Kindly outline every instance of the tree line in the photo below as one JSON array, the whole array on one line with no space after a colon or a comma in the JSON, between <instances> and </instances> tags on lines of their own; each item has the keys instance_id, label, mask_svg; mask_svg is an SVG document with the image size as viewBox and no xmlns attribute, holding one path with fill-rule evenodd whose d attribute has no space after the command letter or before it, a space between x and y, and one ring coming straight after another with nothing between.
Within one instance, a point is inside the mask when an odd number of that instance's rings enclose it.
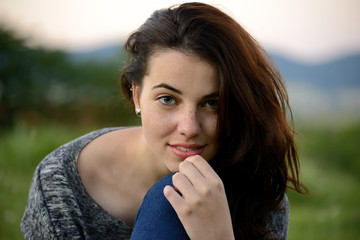
<instances>
[{"instance_id":1,"label":"tree line","mask_svg":"<svg viewBox=\"0 0 360 240\"><path fill-rule=\"evenodd\" d=\"M59 50L51 50L40 47L31 47L27 45L26 39L19 38L10 30L0 26L0 125L2 130L12 128L19 119L29 125L35 125L45 121L57 121L69 124L90 124L125 125L135 121L132 111L121 94L118 87L118 81L124 55L119 50L119 58L101 62L91 60L79 62L73 62L67 53Z\"/></svg>"}]
</instances>

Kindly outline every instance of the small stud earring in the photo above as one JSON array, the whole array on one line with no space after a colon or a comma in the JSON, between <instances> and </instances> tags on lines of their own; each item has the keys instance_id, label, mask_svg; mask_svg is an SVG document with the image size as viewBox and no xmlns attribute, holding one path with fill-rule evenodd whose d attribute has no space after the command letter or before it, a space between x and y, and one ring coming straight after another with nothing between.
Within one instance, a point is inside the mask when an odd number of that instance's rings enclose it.
<instances>
[{"instance_id":1,"label":"small stud earring","mask_svg":"<svg viewBox=\"0 0 360 240\"><path fill-rule=\"evenodd\" d=\"M136 113L140 118L141 114L141 109L140 108L136 108Z\"/></svg>"}]
</instances>

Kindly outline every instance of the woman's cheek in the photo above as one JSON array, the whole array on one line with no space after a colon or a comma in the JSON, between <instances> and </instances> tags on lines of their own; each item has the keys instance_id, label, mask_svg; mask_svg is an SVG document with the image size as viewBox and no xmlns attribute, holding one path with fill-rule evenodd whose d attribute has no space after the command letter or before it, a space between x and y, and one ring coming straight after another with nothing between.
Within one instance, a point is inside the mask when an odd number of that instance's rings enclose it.
<instances>
[{"instance_id":1,"label":"woman's cheek","mask_svg":"<svg viewBox=\"0 0 360 240\"><path fill-rule=\"evenodd\" d=\"M156 109L158 110L151 111L147 113L149 114L144 114L144 116L142 120L142 125L148 129L150 129L153 131L157 131L153 134L158 135L162 135L173 129L174 125L174 121L176 118L170 111L162 110Z\"/></svg>"}]
</instances>

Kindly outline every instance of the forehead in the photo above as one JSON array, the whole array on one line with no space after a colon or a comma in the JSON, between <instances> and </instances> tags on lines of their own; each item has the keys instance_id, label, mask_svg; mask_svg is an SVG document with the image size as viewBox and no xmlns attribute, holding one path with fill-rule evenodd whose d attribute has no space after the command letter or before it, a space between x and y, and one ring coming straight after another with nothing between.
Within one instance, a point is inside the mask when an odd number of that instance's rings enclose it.
<instances>
[{"instance_id":1,"label":"forehead","mask_svg":"<svg viewBox=\"0 0 360 240\"><path fill-rule=\"evenodd\" d=\"M218 74L217 69L214 64L192 53L171 49L160 49L153 53L149 58L147 69L144 80L145 85L149 81L156 82L160 81L171 82L172 84L186 86L186 85L194 87L195 84L207 85L213 88L217 87L218 83Z\"/></svg>"},{"instance_id":2,"label":"forehead","mask_svg":"<svg viewBox=\"0 0 360 240\"><path fill-rule=\"evenodd\" d=\"M179 56L181 55L186 57L188 61L194 62L201 61L208 62L206 63L212 66L212 67L216 67L216 65L211 61L207 59L202 57L194 52L190 50L174 48L159 47L155 47L151 52L147 60L147 64L146 73L148 73L149 69L156 59L161 58L162 58L166 55L171 58L175 56Z\"/></svg>"}]
</instances>

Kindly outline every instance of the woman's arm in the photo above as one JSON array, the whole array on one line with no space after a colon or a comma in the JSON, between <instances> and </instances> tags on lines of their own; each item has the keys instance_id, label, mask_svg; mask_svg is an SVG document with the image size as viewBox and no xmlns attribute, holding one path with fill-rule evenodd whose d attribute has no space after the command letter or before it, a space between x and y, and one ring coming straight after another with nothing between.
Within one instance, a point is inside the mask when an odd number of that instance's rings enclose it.
<instances>
[{"instance_id":1,"label":"woman's arm","mask_svg":"<svg viewBox=\"0 0 360 240\"><path fill-rule=\"evenodd\" d=\"M23 234L24 239L56 239L48 208L43 194L40 177L38 176L39 168L33 178L29 193L29 197L21 223L21 230Z\"/></svg>"},{"instance_id":2,"label":"woman's arm","mask_svg":"<svg viewBox=\"0 0 360 240\"><path fill-rule=\"evenodd\" d=\"M167 185L164 189L164 194L176 212L187 233L192 240L201 239L234 239L230 213L224 187L221 179L211 167L205 159L198 155L187 158L179 165L179 172L173 176L173 183L176 189Z\"/></svg>"}]
</instances>

